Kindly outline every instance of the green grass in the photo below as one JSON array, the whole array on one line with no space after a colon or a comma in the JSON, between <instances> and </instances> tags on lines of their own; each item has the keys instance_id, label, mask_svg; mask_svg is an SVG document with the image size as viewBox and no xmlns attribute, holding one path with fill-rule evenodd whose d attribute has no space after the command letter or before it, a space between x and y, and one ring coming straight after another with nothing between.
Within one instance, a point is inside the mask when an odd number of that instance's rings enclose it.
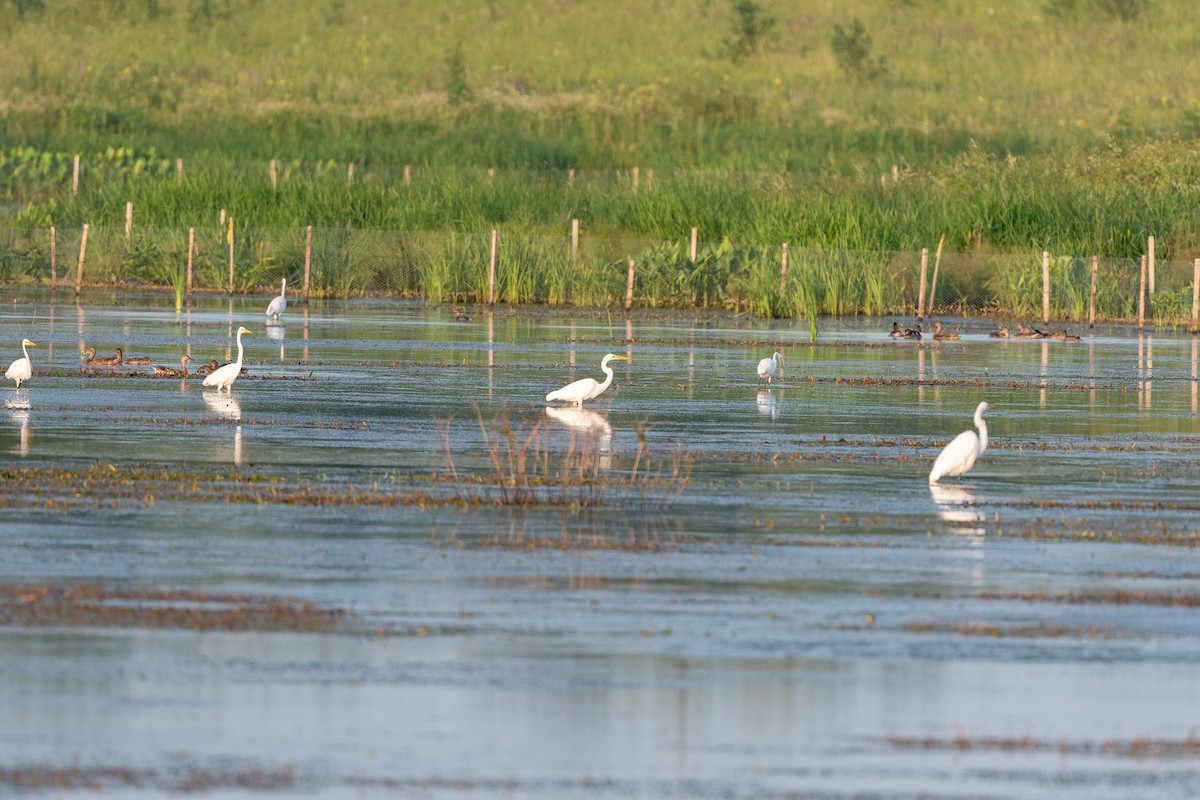
<instances>
[{"instance_id":1,"label":"green grass","mask_svg":"<svg viewBox=\"0 0 1200 800\"><path fill-rule=\"evenodd\" d=\"M855 286L827 277L814 289L801 279L804 249L858 253L916 252L946 235L946 254L1036 256L1045 248L1067 260L1140 257L1154 233L1160 258L1184 261L1200 254L1200 89L1193 78L1200 55L1200 20L1186 0L1016 0L988 5L962 0L846 0L798 4L723 0L590 3L573 0L407 3L337 0L299 6L279 0L136 0L40 2L11 3L0 38L0 221L19 229L123 226L126 201L135 203L135 227L183 231L213 227L222 208L246 231L300 228L456 232L473 241L492 230L557 240L577 217L589 236L657 243L591 260L614 266L597 275L548 245L538 270L522 266L534 254L501 254L500 297L589 298L600 305L622 290L619 261L642 255L650 304L715 306L739 289L720 259L758 259L787 241L797 255L795 294L770 298L767 278L753 296L762 314L847 313L893 308L886 257ZM998 274L950 280L938 290L962 305L1025 307L1023 275L1011 264ZM355 243L365 254L340 249L341 265L322 259L321 285L338 294L369 290L387 277L373 244ZM452 299L478 295L485 276L424 264L424 278L387 287ZM296 270L295 244L257 250L250 234L245 287L270 274ZM678 248L692 227L699 227L705 257L685 265ZM71 161L82 154L81 193L71 194ZM222 259L207 255L197 268L216 281ZM278 160L278 188L268 182L268 160ZM1055 299L1078 314L1079 297Z\"/></svg>"}]
</instances>

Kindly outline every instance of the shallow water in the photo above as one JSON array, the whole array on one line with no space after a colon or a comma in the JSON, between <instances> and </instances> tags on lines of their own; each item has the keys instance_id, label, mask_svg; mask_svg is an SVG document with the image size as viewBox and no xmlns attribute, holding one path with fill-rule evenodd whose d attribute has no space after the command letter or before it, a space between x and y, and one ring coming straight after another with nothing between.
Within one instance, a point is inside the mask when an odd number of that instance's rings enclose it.
<instances>
[{"instance_id":1,"label":"shallow water","mask_svg":"<svg viewBox=\"0 0 1200 800\"><path fill-rule=\"evenodd\" d=\"M0 586L12 589L0 630L0 793L85 790L146 797L172 794L473 797L1189 797L1200 791L1196 660L1200 656L1196 340L1181 333L1100 327L1079 342L991 340L988 321L950 320L961 342L895 342L883 335L891 321L851 320L825 323L814 346L805 327L720 316L499 311L456 323L453 311L388 300L292 305L279 328L263 326L264 301L206 299L178 317L160 295L85 298L86 306L20 295L0 313L0 341L35 340L33 381L1 391L0 438L9 490L0 511ZM147 367L81 369L79 353L88 344L177 365L179 353L224 360L242 323L249 372L225 398L191 380L146 378ZM337 630L185 623L153 615L236 604L242 595L346 612ZM931 460L986 398L991 446L967 478L927 486ZM489 446L508 470L504 425L544 470L532 504L503 505ZM608 351L632 357L585 413L546 410L545 392L597 370ZM135 593L107 599L103 616L83 621L58 607L22 617L37 587ZM768 389L752 373L759 358L780 349L785 371ZM564 483L564 464L583 450L592 481Z\"/></svg>"}]
</instances>

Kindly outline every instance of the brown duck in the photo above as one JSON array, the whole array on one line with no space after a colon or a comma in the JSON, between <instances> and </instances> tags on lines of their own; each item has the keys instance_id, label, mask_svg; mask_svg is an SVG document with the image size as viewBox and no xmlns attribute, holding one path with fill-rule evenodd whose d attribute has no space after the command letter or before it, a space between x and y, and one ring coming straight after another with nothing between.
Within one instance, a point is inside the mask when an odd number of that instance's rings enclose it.
<instances>
[{"instance_id":1,"label":"brown duck","mask_svg":"<svg viewBox=\"0 0 1200 800\"><path fill-rule=\"evenodd\" d=\"M176 369L172 367L157 365L153 368L155 376L170 377L179 377L184 378L188 377L188 373L186 363L192 359L187 354L180 356L180 368Z\"/></svg>"}]
</instances>

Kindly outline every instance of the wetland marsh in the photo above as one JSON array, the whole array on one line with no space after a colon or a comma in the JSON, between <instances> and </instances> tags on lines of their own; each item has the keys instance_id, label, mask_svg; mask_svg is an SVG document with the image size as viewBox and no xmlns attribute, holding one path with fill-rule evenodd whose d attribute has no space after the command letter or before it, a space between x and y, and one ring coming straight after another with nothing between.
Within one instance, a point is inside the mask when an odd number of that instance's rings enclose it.
<instances>
[{"instance_id":1,"label":"wetland marsh","mask_svg":"<svg viewBox=\"0 0 1200 800\"><path fill-rule=\"evenodd\" d=\"M992 340L995 320L942 319L960 342L889 341L890 318L825 320L814 344L807 327L730 315L469 309L470 320L404 300L332 301L290 307L281 326L264 326L262 298L204 298L178 316L161 295L85 296L83 304L17 293L0 313L6 360L17 357L22 336L37 341L30 383L0 389L0 448L6 489L0 511L0 793L53 794L381 797L1188 797L1198 793L1200 490L1196 339L1181 332L1098 326L1079 342ZM237 326L246 324L246 374L225 399L193 379L149 378L150 367L83 368L83 348L151 356L154 365L227 358ZM966 478L928 486L929 465L985 398L992 444ZM546 408L545 393L579 377L596 377L606 352L621 354L613 386L581 411ZM768 389L753 374L759 359L780 350L785 366Z\"/></svg>"}]
</instances>

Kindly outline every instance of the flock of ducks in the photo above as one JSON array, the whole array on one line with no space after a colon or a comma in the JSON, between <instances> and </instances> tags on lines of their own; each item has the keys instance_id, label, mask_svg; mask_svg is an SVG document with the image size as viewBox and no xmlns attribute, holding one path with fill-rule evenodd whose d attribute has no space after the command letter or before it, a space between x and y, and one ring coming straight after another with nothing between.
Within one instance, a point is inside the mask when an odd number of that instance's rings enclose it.
<instances>
[{"instance_id":1,"label":"flock of ducks","mask_svg":"<svg viewBox=\"0 0 1200 800\"><path fill-rule=\"evenodd\" d=\"M1016 333L1012 333L1007 325L987 335L992 338L1043 339L1050 339L1066 341L1081 341L1081 336L1069 334L1065 328L1058 331L1044 331L1018 323L1016 327ZM919 323L914 329L902 328L898 322L893 322L892 330L887 335L892 338L901 338L911 340L921 340L925 332ZM936 341L954 341L960 339L960 334L952 332L943 332L942 323L935 321L932 339Z\"/></svg>"}]
</instances>

